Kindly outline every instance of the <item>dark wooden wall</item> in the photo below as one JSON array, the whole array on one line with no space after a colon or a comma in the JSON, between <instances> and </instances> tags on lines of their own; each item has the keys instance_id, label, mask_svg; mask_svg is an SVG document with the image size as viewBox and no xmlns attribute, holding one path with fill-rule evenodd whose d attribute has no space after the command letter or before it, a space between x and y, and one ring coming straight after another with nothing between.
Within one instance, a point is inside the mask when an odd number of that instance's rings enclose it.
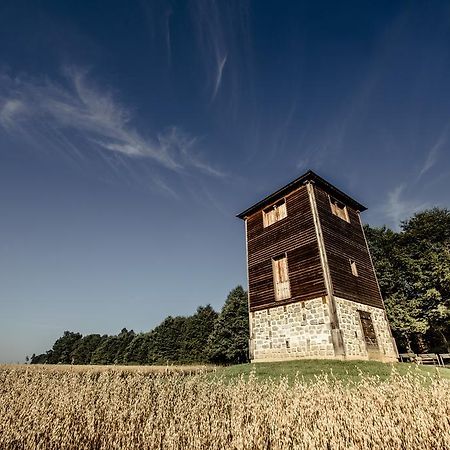
<instances>
[{"instance_id":1,"label":"dark wooden wall","mask_svg":"<svg viewBox=\"0 0 450 450\"><path fill-rule=\"evenodd\" d=\"M328 194L320 188L315 186L315 195L324 241L333 287L333 292L335 296L344 298L372 306L383 307L382 301L361 226L357 212L351 208L347 206L350 223L332 214ZM355 260L359 277L352 275L349 259Z\"/></svg>"},{"instance_id":2,"label":"dark wooden wall","mask_svg":"<svg viewBox=\"0 0 450 450\"><path fill-rule=\"evenodd\" d=\"M250 306L251 311L324 296L326 292L311 208L306 187L302 186L286 198L287 217L265 228L263 226L262 210L247 218L248 259ZM275 301L272 267L272 258L286 252L287 252L291 294L291 298L280 301Z\"/></svg>"}]
</instances>

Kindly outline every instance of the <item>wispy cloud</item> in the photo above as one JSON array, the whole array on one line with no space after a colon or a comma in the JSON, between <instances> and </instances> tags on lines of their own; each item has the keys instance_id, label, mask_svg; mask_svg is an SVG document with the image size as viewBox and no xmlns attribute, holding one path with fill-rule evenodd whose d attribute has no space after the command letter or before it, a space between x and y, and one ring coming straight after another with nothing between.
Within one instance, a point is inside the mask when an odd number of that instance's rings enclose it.
<instances>
[{"instance_id":1,"label":"wispy cloud","mask_svg":"<svg viewBox=\"0 0 450 450\"><path fill-rule=\"evenodd\" d=\"M0 107L0 125L5 128L9 129L14 125L15 121L15 116L25 112L25 105L20 100L12 98L10 99L4 98Z\"/></svg>"},{"instance_id":2,"label":"wispy cloud","mask_svg":"<svg viewBox=\"0 0 450 450\"><path fill-rule=\"evenodd\" d=\"M415 213L430 206L427 202L420 202L416 200L408 199L407 192L412 190L417 192L418 185L423 187L423 181L421 179L428 171L434 167L444 146L448 143L448 134L449 126L446 126L435 142L431 147L427 154L423 164L416 176L412 177L410 182L400 184L387 193L387 201L382 208L382 212L386 218L390 221L390 225L398 229L401 221L406 219Z\"/></svg>"},{"instance_id":3,"label":"wispy cloud","mask_svg":"<svg viewBox=\"0 0 450 450\"><path fill-rule=\"evenodd\" d=\"M14 78L6 74L0 74L0 128L8 134L18 138L33 134L33 138L44 135L51 139L52 133L59 145L65 145L67 149L75 150L79 155L88 148L96 147L102 151L110 152L127 158L147 160L172 171L185 172L192 170L199 170L212 176L223 176L221 172L204 161L194 149L197 139L190 136L177 126L170 126L159 132L154 132L153 136L140 132L133 124L131 111L117 100L110 91L95 86L88 78L88 72L75 68L64 70L64 80L60 83L45 79L18 77Z\"/></svg>"},{"instance_id":4,"label":"wispy cloud","mask_svg":"<svg viewBox=\"0 0 450 450\"><path fill-rule=\"evenodd\" d=\"M388 193L388 198L383 211L386 218L390 219L390 225L397 229L398 229L401 221L406 219L415 213L427 207L428 203L417 203L417 202L406 198L405 192L406 188L406 184L400 184Z\"/></svg>"},{"instance_id":5,"label":"wispy cloud","mask_svg":"<svg viewBox=\"0 0 450 450\"><path fill-rule=\"evenodd\" d=\"M169 66L171 65L172 57L172 48L171 37L170 22L173 12L171 8L170 8L165 11L165 37L167 49L167 61Z\"/></svg>"},{"instance_id":6,"label":"wispy cloud","mask_svg":"<svg viewBox=\"0 0 450 450\"><path fill-rule=\"evenodd\" d=\"M217 61L217 72L216 79L213 92L212 99L213 101L216 96L221 84L224 67L227 60L227 55L225 55L225 56Z\"/></svg>"},{"instance_id":7,"label":"wispy cloud","mask_svg":"<svg viewBox=\"0 0 450 450\"><path fill-rule=\"evenodd\" d=\"M296 169L302 171L306 171L308 168L310 163L308 158L303 158L299 160L296 165Z\"/></svg>"},{"instance_id":8,"label":"wispy cloud","mask_svg":"<svg viewBox=\"0 0 450 450\"><path fill-rule=\"evenodd\" d=\"M221 2L216 0L192 0L188 2L202 63L205 69L207 97L212 104L217 98L220 91L227 94L222 96L221 112L223 113L225 105L233 115L240 99L240 91L242 87L242 83L246 81L246 72L248 72L251 59L249 31L249 4L247 0Z\"/></svg>"},{"instance_id":9,"label":"wispy cloud","mask_svg":"<svg viewBox=\"0 0 450 450\"><path fill-rule=\"evenodd\" d=\"M226 32L222 24L223 17L220 10L220 4L213 0L194 0L191 3L193 21L198 33L196 33L200 49L203 55L202 58L205 65L209 88L211 93L211 101L214 101L221 85L224 66L227 60L228 46Z\"/></svg>"},{"instance_id":10,"label":"wispy cloud","mask_svg":"<svg viewBox=\"0 0 450 450\"><path fill-rule=\"evenodd\" d=\"M435 165L438 159L441 150L448 142L448 137L449 125L447 125L434 144L428 152L424 163L419 173L419 178L423 176L427 172Z\"/></svg>"}]
</instances>

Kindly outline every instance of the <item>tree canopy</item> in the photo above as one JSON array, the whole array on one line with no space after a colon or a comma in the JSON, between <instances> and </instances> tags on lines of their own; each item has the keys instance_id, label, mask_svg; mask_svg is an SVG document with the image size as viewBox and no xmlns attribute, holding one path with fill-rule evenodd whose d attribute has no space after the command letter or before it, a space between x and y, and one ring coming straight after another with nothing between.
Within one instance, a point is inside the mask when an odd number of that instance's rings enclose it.
<instances>
[{"instance_id":1,"label":"tree canopy","mask_svg":"<svg viewBox=\"0 0 450 450\"><path fill-rule=\"evenodd\" d=\"M239 363L246 362L248 358L249 323L247 295L242 286L238 286L230 292L221 313L215 322L213 331L209 337L207 350L209 358L212 362L224 364Z\"/></svg>"},{"instance_id":2,"label":"tree canopy","mask_svg":"<svg viewBox=\"0 0 450 450\"><path fill-rule=\"evenodd\" d=\"M79 333L67 331L56 341L51 350L39 355L32 354L31 364L166 364L205 363L211 361L209 345L218 346L223 342L223 337L218 331L224 323L224 318L236 319L236 324L228 326L227 344L231 348L223 362L241 362L247 360L247 339L248 317L246 304L239 309L239 299L246 297L245 291L240 286L235 289L231 301L230 296L220 316L210 305L198 307L196 312L190 316L168 317L152 330L145 333L136 333L123 328L119 334L110 336L106 335L94 334L83 336ZM222 317L219 327L215 327L219 317ZM244 323L239 315L244 315Z\"/></svg>"},{"instance_id":3,"label":"tree canopy","mask_svg":"<svg viewBox=\"0 0 450 450\"><path fill-rule=\"evenodd\" d=\"M423 352L430 351L450 351L450 210L435 208L415 214L408 220L401 223L401 230L397 233L385 227L377 228L365 227L365 229L391 326L398 345L402 350Z\"/></svg>"}]
</instances>

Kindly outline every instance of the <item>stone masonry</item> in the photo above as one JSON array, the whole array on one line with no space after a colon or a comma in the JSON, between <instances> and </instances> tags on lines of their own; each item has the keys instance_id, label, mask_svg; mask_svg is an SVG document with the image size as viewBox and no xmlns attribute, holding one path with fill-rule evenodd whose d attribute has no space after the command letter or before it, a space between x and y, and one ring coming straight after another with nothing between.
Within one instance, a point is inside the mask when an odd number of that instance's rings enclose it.
<instances>
[{"instance_id":1,"label":"stone masonry","mask_svg":"<svg viewBox=\"0 0 450 450\"><path fill-rule=\"evenodd\" d=\"M335 297L340 330L342 330L346 356L348 358L362 359L368 358L362 330L359 317L358 311L365 311L371 314L379 348L379 359L387 361L397 361L397 355L384 310L344 299Z\"/></svg>"},{"instance_id":2,"label":"stone masonry","mask_svg":"<svg viewBox=\"0 0 450 450\"><path fill-rule=\"evenodd\" d=\"M336 358L332 342L328 300L325 296L315 299L257 311L250 313L251 333L251 359L255 361L307 358ZM384 310L340 298L335 298L340 329L342 330L346 359L364 359L368 358L359 316L358 310L365 311L371 313L380 351L376 358L387 361L396 360L396 353L390 333Z\"/></svg>"},{"instance_id":3,"label":"stone masonry","mask_svg":"<svg viewBox=\"0 0 450 450\"><path fill-rule=\"evenodd\" d=\"M305 358L334 358L334 351L331 339L330 322L327 301L324 297L253 312L250 315L252 337L251 342L252 360L271 360Z\"/></svg>"}]
</instances>

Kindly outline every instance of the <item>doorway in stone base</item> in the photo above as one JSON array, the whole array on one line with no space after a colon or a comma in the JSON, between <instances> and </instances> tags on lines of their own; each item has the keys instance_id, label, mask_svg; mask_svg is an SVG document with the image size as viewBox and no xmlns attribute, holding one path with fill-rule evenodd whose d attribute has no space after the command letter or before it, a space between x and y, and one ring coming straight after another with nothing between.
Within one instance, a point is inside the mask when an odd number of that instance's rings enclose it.
<instances>
[{"instance_id":1,"label":"doorway in stone base","mask_svg":"<svg viewBox=\"0 0 450 450\"><path fill-rule=\"evenodd\" d=\"M380 352L379 347L373 323L371 315L369 312L363 311L358 310L361 326L366 347L367 352L370 359L375 359L380 356Z\"/></svg>"}]
</instances>

